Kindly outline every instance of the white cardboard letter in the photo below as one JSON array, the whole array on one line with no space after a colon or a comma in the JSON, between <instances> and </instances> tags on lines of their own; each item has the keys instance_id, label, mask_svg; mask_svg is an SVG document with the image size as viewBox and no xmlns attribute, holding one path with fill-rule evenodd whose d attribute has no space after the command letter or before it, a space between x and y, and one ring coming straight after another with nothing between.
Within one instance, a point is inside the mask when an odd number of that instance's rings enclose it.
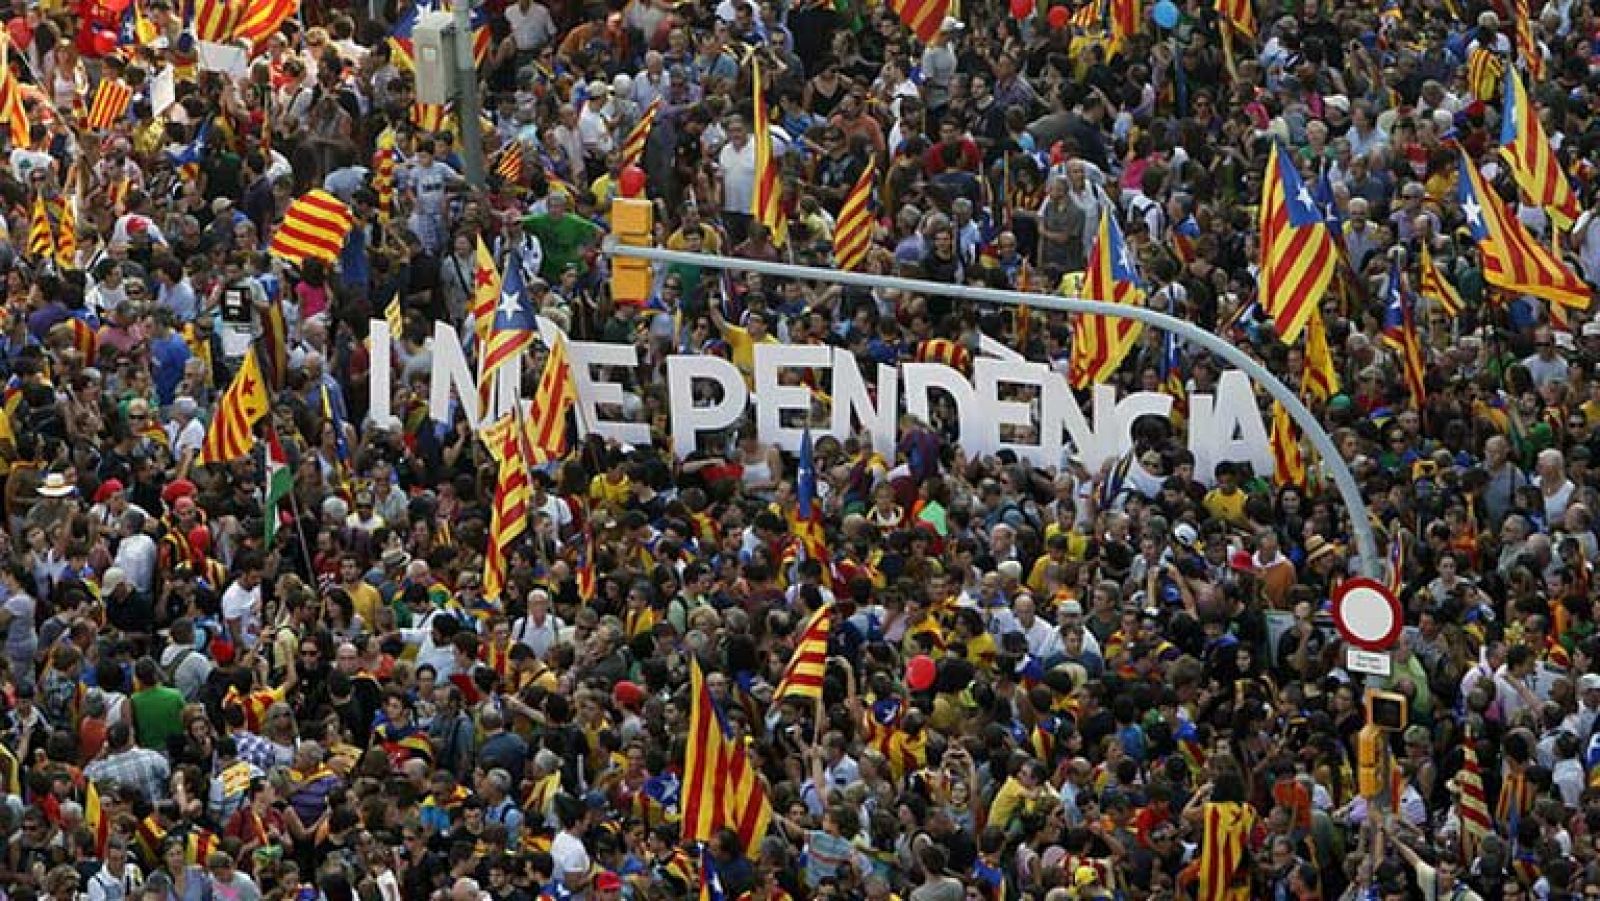
<instances>
[{"instance_id":1,"label":"white cardboard letter","mask_svg":"<svg viewBox=\"0 0 1600 901\"><path fill-rule=\"evenodd\" d=\"M938 387L948 392L955 401L960 428L960 438L963 450L969 457L986 452L980 448L982 427L978 420L980 414L976 394L970 382L953 368L938 363L908 363L903 366L902 371L905 387L906 412L931 425L929 393L931 388Z\"/></svg>"},{"instance_id":2,"label":"white cardboard letter","mask_svg":"<svg viewBox=\"0 0 1600 901\"><path fill-rule=\"evenodd\" d=\"M373 421L381 421L391 416L392 340L387 321L383 319L369 319L369 328L371 360L369 380L369 418Z\"/></svg>"},{"instance_id":3,"label":"white cardboard letter","mask_svg":"<svg viewBox=\"0 0 1600 901\"><path fill-rule=\"evenodd\" d=\"M783 411L799 411L803 420L809 419L812 391L803 384L784 385L779 383L779 370L785 368L826 369L832 364L832 350L824 345L793 345L763 344L754 347L754 393L757 431L761 445L767 447L775 445L786 451L798 453L803 439L804 428L786 427L782 424Z\"/></svg>"},{"instance_id":4,"label":"white cardboard letter","mask_svg":"<svg viewBox=\"0 0 1600 901\"><path fill-rule=\"evenodd\" d=\"M450 414L450 395L452 387L458 395L461 407L470 423L482 423L473 371L468 366L459 336L453 326L442 322L435 322L434 338L431 346L432 364L430 383L429 408L431 418L437 422L448 423ZM378 389L374 378L373 389Z\"/></svg>"},{"instance_id":5,"label":"white cardboard letter","mask_svg":"<svg viewBox=\"0 0 1600 901\"><path fill-rule=\"evenodd\" d=\"M1033 424L1032 404L1020 401L1004 401L1000 399L1002 384L1032 385L1037 387L1042 396L1049 372L1044 365L1020 360L979 357L974 362L974 387L984 414L981 419L983 453L996 452L1003 449L1011 449L1019 458L1040 466L1054 466L1059 464L1059 433L1052 449L1047 438L1036 444L1019 444L1002 440L1001 432L1004 425L1027 427Z\"/></svg>"},{"instance_id":6,"label":"white cardboard letter","mask_svg":"<svg viewBox=\"0 0 1600 901\"><path fill-rule=\"evenodd\" d=\"M831 430L833 435L841 440L853 433L853 418L861 422L870 435L873 448L887 459L893 459L897 441L899 372L895 366L881 365L877 366L877 403L873 401L853 353L835 348L833 355L833 397Z\"/></svg>"},{"instance_id":7,"label":"white cardboard letter","mask_svg":"<svg viewBox=\"0 0 1600 901\"><path fill-rule=\"evenodd\" d=\"M1190 448L1196 459L1195 478L1207 484L1213 483L1216 464L1227 461L1248 461L1258 475L1267 475L1274 471L1267 430L1248 377L1238 369L1220 373L1215 398L1198 394L1191 401ZM1194 403L1202 397L1204 403Z\"/></svg>"},{"instance_id":8,"label":"white cardboard letter","mask_svg":"<svg viewBox=\"0 0 1600 901\"><path fill-rule=\"evenodd\" d=\"M667 380L670 411L670 424L674 449L680 460L696 451L698 434L703 431L716 431L733 426L742 415L750 396L741 372L730 362L717 356L672 355L667 358ZM696 406L694 389L696 381L713 381L722 387L722 399L706 406Z\"/></svg>"}]
</instances>

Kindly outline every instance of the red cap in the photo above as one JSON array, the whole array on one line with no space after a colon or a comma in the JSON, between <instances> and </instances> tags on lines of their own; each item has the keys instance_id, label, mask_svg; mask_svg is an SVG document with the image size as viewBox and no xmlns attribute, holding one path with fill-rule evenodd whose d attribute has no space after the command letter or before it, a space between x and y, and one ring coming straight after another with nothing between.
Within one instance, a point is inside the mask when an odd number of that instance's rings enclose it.
<instances>
[{"instance_id":1,"label":"red cap","mask_svg":"<svg viewBox=\"0 0 1600 901\"><path fill-rule=\"evenodd\" d=\"M603 871L596 876L594 883L594 888L598 891L620 891L622 888L622 882L620 878L616 873L609 871Z\"/></svg>"},{"instance_id":2,"label":"red cap","mask_svg":"<svg viewBox=\"0 0 1600 901\"><path fill-rule=\"evenodd\" d=\"M166 485L162 492L162 500L168 504L173 504L178 498L194 496L197 492L196 486L192 481L185 479L178 479Z\"/></svg>"},{"instance_id":3,"label":"red cap","mask_svg":"<svg viewBox=\"0 0 1600 901\"><path fill-rule=\"evenodd\" d=\"M193 553L196 557L203 557L211 548L210 532L205 526L197 525L189 531L187 537Z\"/></svg>"},{"instance_id":4,"label":"red cap","mask_svg":"<svg viewBox=\"0 0 1600 901\"><path fill-rule=\"evenodd\" d=\"M217 664L226 665L232 662L235 656L235 647L232 642L221 639L212 640L210 648L213 659Z\"/></svg>"},{"instance_id":5,"label":"red cap","mask_svg":"<svg viewBox=\"0 0 1600 901\"><path fill-rule=\"evenodd\" d=\"M638 684L625 680L619 682L614 686L612 694L614 703L619 707L629 710L637 710L645 698L645 694Z\"/></svg>"},{"instance_id":6,"label":"red cap","mask_svg":"<svg viewBox=\"0 0 1600 901\"><path fill-rule=\"evenodd\" d=\"M105 481L96 489L92 499L93 503L104 503L113 495L123 490L125 486L120 480L113 478Z\"/></svg>"},{"instance_id":7,"label":"red cap","mask_svg":"<svg viewBox=\"0 0 1600 901\"><path fill-rule=\"evenodd\" d=\"M1229 565L1233 570L1243 572L1252 572L1255 568L1252 555L1248 551L1241 549L1232 552L1229 557Z\"/></svg>"}]
</instances>

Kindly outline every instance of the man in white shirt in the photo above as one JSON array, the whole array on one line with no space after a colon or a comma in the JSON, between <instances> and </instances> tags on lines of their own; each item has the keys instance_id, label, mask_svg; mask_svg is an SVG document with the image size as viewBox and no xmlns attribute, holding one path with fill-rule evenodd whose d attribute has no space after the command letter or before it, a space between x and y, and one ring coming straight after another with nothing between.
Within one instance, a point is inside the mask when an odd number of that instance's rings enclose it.
<instances>
[{"instance_id":1,"label":"man in white shirt","mask_svg":"<svg viewBox=\"0 0 1600 901\"><path fill-rule=\"evenodd\" d=\"M632 82L631 89L632 99L641 113L656 99L664 97L669 87L669 80L666 72L664 58L658 51L652 50L646 53L644 60L644 68Z\"/></svg>"},{"instance_id":2,"label":"man in white shirt","mask_svg":"<svg viewBox=\"0 0 1600 901\"><path fill-rule=\"evenodd\" d=\"M611 91L610 85L599 79L589 82L588 97L579 116L578 125L578 134L581 140L586 164L592 166L601 164L614 147L610 121L606 118L603 109L610 101Z\"/></svg>"},{"instance_id":3,"label":"man in white shirt","mask_svg":"<svg viewBox=\"0 0 1600 901\"><path fill-rule=\"evenodd\" d=\"M566 794L557 795L554 803L555 811L562 824L562 828L553 839L550 850L555 878L561 879L569 891L580 892L590 879L591 862L583 841L580 836L589 817L583 802Z\"/></svg>"},{"instance_id":4,"label":"man in white shirt","mask_svg":"<svg viewBox=\"0 0 1600 901\"><path fill-rule=\"evenodd\" d=\"M747 234L754 194L756 149L750 135L748 125L742 117L732 116L727 119L727 140L718 153L718 169L722 182L722 210L729 227L729 240L732 245L742 243Z\"/></svg>"},{"instance_id":5,"label":"man in white shirt","mask_svg":"<svg viewBox=\"0 0 1600 901\"><path fill-rule=\"evenodd\" d=\"M262 605L261 596L262 564L259 558L253 555L242 555L238 562L239 574L224 592L221 603L225 623L234 640L241 648L248 650L254 647L259 639Z\"/></svg>"},{"instance_id":6,"label":"man in white shirt","mask_svg":"<svg viewBox=\"0 0 1600 901\"><path fill-rule=\"evenodd\" d=\"M456 621L435 606L425 581L412 581L403 589L402 598L413 612L413 627L399 630L399 635L406 644L419 646L415 661L418 667L425 665L432 667L441 682L456 672L452 640L456 631Z\"/></svg>"},{"instance_id":7,"label":"man in white shirt","mask_svg":"<svg viewBox=\"0 0 1600 901\"><path fill-rule=\"evenodd\" d=\"M526 616L518 620L512 631L512 640L527 646L532 650L537 658L542 659L551 646L555 644L561 631L567 625L559 618L550 614L551 598L545 589L535 589L528 595L528 612Z\"/></svg>"},{"instance_id":8,"label":"man in white shirt","mask_svg":"<svg viewBox=\"0 0 1600 901\"><path fill-rule=\"evenodd\" d=\"M175 399L171 408L172 418L166 424L165 429L174 457L181 461L198 453L203 444L206 430L205 424L197 417L198 404L193 397L182 396Z\"/></svg>"},{"instance_id":9,"label":"man in white shirt","mask_svg":"<svg viewBox=\"0 0 1600 901\"><path fill-rule=\"evenodd\" d=\"M146 514L138 508L130 506L123 514L121 523L122 533L112 565L122 570L131 586L143 595L149 596L152 590L155 570L158 560L158 551L155 541L145 532Z\"/></svg>"},{"instance_id":10,"label":"man in white shirt","mask_svg":"<svg viewBox=\"0 0 1600 901\"><path fill-rule=\"evenodd\" d=\"M548 8L536 0L519 0L506 7L504 14L510 29L510 37L518 54L525 54L536 51L550 41L557 32Z\"/></svg>"}]
</instances>

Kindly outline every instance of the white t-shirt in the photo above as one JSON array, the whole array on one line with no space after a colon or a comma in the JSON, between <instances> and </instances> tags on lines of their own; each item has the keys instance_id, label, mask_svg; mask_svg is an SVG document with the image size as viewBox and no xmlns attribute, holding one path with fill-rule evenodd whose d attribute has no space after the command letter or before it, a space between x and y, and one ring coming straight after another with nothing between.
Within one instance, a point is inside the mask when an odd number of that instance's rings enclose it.
<instances>
[{"instance_id":1,"label":"white t-shirt","mask_svg":"<svg viewBox=\"0 0 1600 901\"><path fill-rule=\"evenodd\" d=\"M237 580L230 584L223 595L221 605L225 621L238 620L242 643L246 649L256 646L259 637L261 593L259 585L252 589L245 589Z\"/></svg>"},{"instance_id":2,"label":"white t-shirt","mask_svg":"<svg viewBox=\"0 0 1600 901\"><path fill-rule=\"evenodd\" d=\"M747 214L752 210L754 192L756 147L753 139L747 138L743 148L735 148L731 142L724 144L717 155L724 185L723 210Z\"/></svg>"},{"instance_id":3,"label":"white t-shirt","mask_svg":"<svg viewBox=\"0 0 1600 901\"><path fill-rule=\"evenodd\" d=\"M564 879L569 876L580 877L590 869L590 859L582 841L563 829L555 837L551 844L550 853L554 864L555 876Z\"/></svg>"},{"instance_id":4,"label":"white t-shirt","mask_svg":"<svg viewBox=\"0 0 1600 901\"><path fill-rule=\"evenodd\" d=\"M168 434L175 454L180 456L186 451L191 450L198 452L203 445L206 429L204 424L197 418L192 418L180 428L174 423L169 423Z\"/></svg>"},{"instance_id":5,"label":"white t-shirt","mask_svg":"<svg viewBox=\"0 0 1600 901\"><path fill-rule=\"evenodd\" d=\"M517 2L507 6L504 13L517 49L525 51L537 49L549 41L554 35L556 30L551 16L547 8L541 4L536 2L530 4L525 12Z\"/></svg>"}]
</instances>

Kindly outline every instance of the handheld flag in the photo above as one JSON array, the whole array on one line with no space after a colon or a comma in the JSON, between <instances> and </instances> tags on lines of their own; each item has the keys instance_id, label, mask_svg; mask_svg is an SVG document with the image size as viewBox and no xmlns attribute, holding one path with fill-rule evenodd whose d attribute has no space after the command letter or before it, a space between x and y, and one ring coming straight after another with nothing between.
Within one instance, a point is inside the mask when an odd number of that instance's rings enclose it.
<instances>
[{"instance_id":1,"label":"handheld flag","mask_svg":"<svg viewBox=\"0 0 1600 901\"><path fill-rule=\"evenodd\" d=\"M510 548L515 541L526 529L532 494L527 465L522 452L519 416L513 411L501 419L483 435L491 453L499 462L498 477L492 510L489 541L486 551L483 578L483 596L490 601L499 600L504 592Z\"/></svg>"},{"instance_id":2,"label":"handheld flag","mask_svg":"<svg viewBox=\"0 0 1600 901\"><path fill-rule=\"evenodd\" d=\"M1106 381L1117 369L1142 333L1142 324L1134 320L1082 314L1073 333L1069 377L1073 388L1081 389ZM1137 305L1143 297L1143 287L1134 268L1120 228L1108 210L1103 209L1097 235L1089 251L1084 291L1086 298L1122 305Z\"/></svg>"},{"instance_id":3,"label":"handheld flag","mask_svg":"<svg viewBox=\"0 0 1600 901\"><path fill-rule=\"evenodd\" d=\"M826 606L817 610L808 621L781 679L771 698L770 707L776 709L785 698L791 697L815 699L821 697L826 666L830 616Z\"/></svg>"},{"instance_id":4,"label":"handheld flag","mask_svg":"<svg viewBox=\"0 0 1600 901\"><path fill-rule=\"evenodd\" d=\"M1530 15L1528 0L1512 0L1511 15L1515 30L1514 40L1517 52L1531 79L1536 83L1545 79L1545 69L1543 52L1533 34L1531 27L1532 19Z\"/></svg>"},{"instance_id":5,"label":"handheld flag","mask_svg":"<svg viewBox=\"0 0 1600 901\"><path fill-rule=\"evenodd\" d=\"M280 29L283 23L298 12L301 0L252 0L246 7L234 30L233 38L248 41L254 45L258 45Z\"/></svg>"},{"instance_id":6,"label":"handheld flag","mask_svg":"<svg viewBox=\"0 0 1600 901\"><path fill-rule=\"evenodd\" d=\"M873 221L870 209L873 187L876 178L875 161L870 160L841 206L834 234L834 254L836 267L842 271L855 271L865 262L872 239Z\"/></svg>"},{"instance_id":7,"label":"handheld flag","mask_svg":"<svg viewBox=\"0 0 1600 901\"><path fill-rule=\"evenodd\" d=\"M233 40L237 26L245 9L245 4L228 0L194 0L191 24L191 32L196 40L214 43L226 43Z\"/></svg>"},{"instance_id":8,"label":"handheld flag","mask_svg":"<svg viewBox=\"0 0 1600 901\"><path fill-rule=\"evenodd\" d=\"M755 141L755 183L753 192L751 213L755 221L767 227L774 245L781 247L786 243L787 235L786 219L782 209L782 183L779 173L779 165L772 155L772 142L769 120L759 63L753 63L753 76L754 121L751 138Z\"/></svg>"},{"instance_id":9,"label":"handheld flag","mask_svg":"<svg viewBox=\"0 0 1600 901\"><path fill-rule=\"evenodd\" d=\"M1277 144L1269 158L1260 207L1260 262L1259 285L1262 307L1274 321L1280 340L1288 344L1297 340L1334 274L1338 258L1333 238L1283 144Z\"/></svg>"},{"instance_id":10,"label":"handheld flag","mask_svg":"<svg viewBox=\"0 0 1600 901\"><path fill-rule=\"evenodd\" d=\"M280 517L279 505L289 494L293 486L293 474L288 465L288 460L275 431L269 427L267 431L267 489L264 506L264 544L268 547L272 546L278 530Z\"/></svg>"},{"instance_id":11,"label":"handheld flag","mask_svg":"<svg viewBox=\"0 0 1600 901\"><path fill-rule=\"evenodd\" d=\"M54 259L56 251L52 227L47 213L42 195L36 195L31 216L28 240L28 256L34 260L43 263Z\"/></svg>"},{"instance_id":12,"label":"handheld flag","mask_svg":"<svg viewBox=\"0 0 1600 901\"><path fill-rule=\"evenodd\" d=\"M336 260L353 225L353 215L344 203L328 192L319 189L308 192L292 202L286 211L282 223L275 233L269 246L271 254L297 266L309 256L329 262Z\"/></svg>"},{"instance_id":13,"label":"handheld flag","mask_svg":"<svg viewBox=\"0 0 1600 901\"><path fill-rule=\"evenodd\" d=\"M482 345L487 345L496 307L500 303L501 277L489 249L480 234L477 241L471 309L475 339Z\"/></svg>"},{"instance_id":14,"label":"handheld flag","mask_svg":"<svg viewBox=\"0 0 1600 901\"><path fill-rule=\"evenodd\" d=\"M1302 379L1302 390L1310 397L1325 401L1340 392L1341 381L1328 344L1326 328L1320 310L1314 310L1305 331L1306 341Z\"/></svg>"},{"instance_id":15,"label":"handheld flag","mask_svg":"<svg viewBox=\"0 0 1600 901\"><path fill-rule=\"evenodd\" d=\"M951 0L889 0L889 6L903 23L910 29L923 44L929 44L936 38L951 7Z\"/></svg>"},{"instance_id":16,"label":"handheld flag","mask_svg":"<svg viewBox=\"0 0 1600 901\"><path fill-rule=\"evenodd\" d=\"M110 837L110 820L104 809L98 788L93 781L89 780L86 787L84 805L84 824L93 837L97 856L103 857Z\"/></svg>"},{"instance_id":17,"label":"handheld flag","mask_svg":"<svg viewBox=\"0 0 1600 901\"><path fill-rule=\"evenodd\" d=\"M1386 308L1382 340L1386 346L1396 351L1401 360L1403 377L1412 403L1416 409L1421 410L1426 400L1425 381L1425 369L1420 340L1415 327L1412 305L1403 291L1398 263L1391 261L1385 296Z\"/></svg>"},{"instance_id":18,"label":"handheld flag","mask_svg":"<svg viewBox=\"0 0 1600 901\"><path fill-rule=\"evenodd\" d=\"M119 120L125 116L133 95L133 89L120 80L109 79L99 82L85 125L89 130L98 131L110 128Z\"/></svg>"},{"instance_id":19,"label":"handheld flag","mask_svg":"<svg viewBox=\"0 0 1600 901\"><path fill-rule=\"evenodd\" d=\"M386 129L377 140L373 158L373 189L377 196L377 210L380 221L388 222L392 216L395 186L397 152L394 131Z\"/></svg>"},{"instance_id":20,"label":"handheld flag","mask_svg":"<svg viewBox=\"0 0 1600 901\"><path fill-rule=\"evenodd\" d=\"M1178 337L1175 333L1169 332L1163 335L1163 353L1159 369L1161 381L1161 391L1173 398L1172 417L1175 423L1185 421L1188 412L1186 387L1182 369L1182 355Z\"/></svg>"},{"instance_id":21,"label":"handheld flag","mask_svg":"<svg viewBox=\"0 0 1600 901\"><path fill-rule=\"evenodd\" d=\"M708 841L722 828L732 829L738 836L748 856L758 855L760 839L765 836L772 814L770 805L743 743L735 735L711 695L698 662L691 657L691 705L683 791L682 837L684 841Z\"/></svg>"},{"instance_id":22,"label":"handheld flag","mask_svg":"<svg viewBox=\"0 0 1600 901\"><path fill-rule=\"evenodd\" d=\"M647 141L662 104L662 99L658 96L646 109L627 137L623 145L620 163L622 168L638 165L643 158Z\"/></svg>"},{"instance_id":23,"label":"handheld flag","mask_svg":"<svg viewBox=\"0 0 1600 901\"><path fill-rule=\"evenodd\" d=\"M526 301L520 266L514 262L505 270L498 302L492 318L479 378L480 399L487 404L495 375L501 367L524 352L532 343L537 330L536 316Z\"/></svg>"},{"instance_id":24,"label":"handheld flag","mask_svg":"<svg viewBox=\"0 0 1600 901\"><path fill-rule=\"evenodd\" d=\"M534 410L527 429L530 444L535 449L552 457L564 454L566 450L566 427L568 414L577 402L576 387L564 337L558 336L550 348L538 386Z\"/></svg>"},{"instance_id":25,"label":"handheld flag","mask_svg":"<svg viewBox=\"0 0 1600 901\"><path fill-rule=\"evenodd\" d=\"M1580 213L1578 202L1520 78L1514 68L1506 67L1499 151L1508 162L1519 185L1533 203L1545 208L1559 228L1570 229Z\"/></svg>"},{"instance_id":26,"label":"handheld flag","mask_svg":"<svg viewBox=\"0 0 1600 901\"><path fill-rule=\"evenodd\" d=\"M1464 307L1463 301L1454 287L1438 270L1433 260L1428 244L1424 240L1421 244L1419 255L1417 291L1420 295L1436 301L1449 316L1459 316Z\"/></svg>"},{"instance_id":27,"label":"handheld flag","mask_svg":"<svg viewBox=\"0 0 1600 901\"><path fill-rule=\"evenodd\" d=\"M269 410L270 398L254 352L245 353L242 365L219 402L212 421L207 431L198 460L201 465L238 459L248 454L255 445L254 426Z\"/></svg>"},{"instance_id":28,"label":"handheld flag","mask_svg":"<svg viewBox=\"0 0 1600 901\"><path fill-rule=\"evenodd\" d=\"M1567 268L1562 261L1532 237L1483 178L1476 165L1463 153L1459 162L1458 196L1471 236L1479 251L1485 280L1491 285L1513 293L1537 296L1555 304L1584 310L1590 303L1590 290L1587 284Z\"/></svg>"},{"instance_id":29,"label":"handheld flag","mask_svg":"<svg viewBox=\"0 0 1600 901\"><path fill-rule=\"evenodd\" d=\"M1253 9L1252 0L1215 0L1215 9L1221 19L1231 26L1236 33L1253 39L1257 33L1257 27Z\"/></svg>"},{"instance_id":30,"label":"handheld flag","mask_svg":"<svg viewBox=\"0 0 1600 901\"><path fill-rule=\"evenodd\" d=\"M1273 483L1278 486L1290 485L1301 486L1306 485L1306 468L1297 430L1283 403L1274 401L1270 441L1274 465Z\"/></svg>"},{"instance_id":31,"label":"handheld flag","mask_svg":"<svg viewBox=\"0 0 1600 901\"><path fill-rule=\"evenodd\" d=\"M817 496L817 481L814 463L812 438L809 426L803 432L799 457L796 483L797 501L793 522L794 538L805 559L814 560L822 567L822 584L831 585L832 556L827 546L820 505Z\"/></svg>"},{"instance_id":32,"label":"handheld flag","mask_svg":"<svg viewBox=\"0 0 1600 901\"><path fill-rule=\"evenodd\" d=\"M1492 99L1502 82L1506 67L1504 61L1493 52L1483 47L1476 47L1471 49L1468 56L1467 81L1469 88L1475 99L1486 103Z\"/></svg>"}]
</instances>

